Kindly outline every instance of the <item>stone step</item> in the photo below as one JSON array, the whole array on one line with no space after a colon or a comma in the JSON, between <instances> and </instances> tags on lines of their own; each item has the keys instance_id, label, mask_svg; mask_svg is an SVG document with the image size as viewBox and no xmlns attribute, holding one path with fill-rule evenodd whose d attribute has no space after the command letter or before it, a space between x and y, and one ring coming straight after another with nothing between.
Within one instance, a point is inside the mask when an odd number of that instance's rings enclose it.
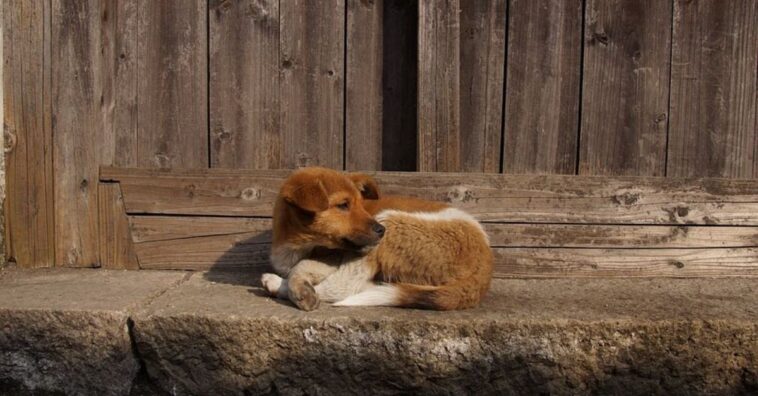
<instances>
[{"instance_id":1,"label":"stone step","mask_svg":"<svg viewBox=\"0 0 758 396\"><path fill-rule=\"evenodd\" d=\"M241 394L758 394L758 279L569 279L497 280L481 308L457 312L437 312L383 308L337 308L326 305L312 313L301 312L286 303L265 297L257 286L257 274L228 272L182 272L79 270L5 270L0 273L0 394Z\"/></svg>"}]
</instances>

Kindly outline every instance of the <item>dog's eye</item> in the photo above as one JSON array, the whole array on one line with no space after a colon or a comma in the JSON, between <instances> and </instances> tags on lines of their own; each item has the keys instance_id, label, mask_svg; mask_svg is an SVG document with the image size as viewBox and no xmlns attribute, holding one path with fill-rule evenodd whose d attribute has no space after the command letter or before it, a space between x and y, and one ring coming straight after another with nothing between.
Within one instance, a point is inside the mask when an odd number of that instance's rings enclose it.
<instances>
[{"instance_id":1,"label":"dog's eye","mask_svg":"<svg viewBox=\"0 0 758 396\"><path fill-rule=\"evenodd\" d=\"M350 205L348 200L337 205L337 207L341 210L345 211L349 210Z\"/></svg>"}]
</instances>

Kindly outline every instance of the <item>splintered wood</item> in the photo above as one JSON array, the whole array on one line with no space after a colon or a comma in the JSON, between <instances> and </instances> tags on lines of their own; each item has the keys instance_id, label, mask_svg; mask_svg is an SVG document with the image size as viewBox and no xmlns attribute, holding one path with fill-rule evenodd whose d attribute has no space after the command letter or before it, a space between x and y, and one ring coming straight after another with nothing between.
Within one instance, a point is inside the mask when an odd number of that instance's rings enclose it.
<instances>
[{"instance_id":1,"label":"splintered wood","mask_svg":"<svg viewBox=\"0 0 758 396\"><path fill-rule=\"evenodd\" d=\"M496 256L496 277L581 277L630 276L639 277L758 276L758 181L715 179L668 179L649 177L580 177L574 176L414 173L375 172L375 176L384 194L402 194L447 202L470 212L483 222ZM134 249L141 268L162 269L225 269L239 267L266 270L271 237L271 214L278 187L289 171L207 169L178 171L102 168L101 181L119 184L123 195L123 207L129 219Z\"/></svg>"}]
</instances>

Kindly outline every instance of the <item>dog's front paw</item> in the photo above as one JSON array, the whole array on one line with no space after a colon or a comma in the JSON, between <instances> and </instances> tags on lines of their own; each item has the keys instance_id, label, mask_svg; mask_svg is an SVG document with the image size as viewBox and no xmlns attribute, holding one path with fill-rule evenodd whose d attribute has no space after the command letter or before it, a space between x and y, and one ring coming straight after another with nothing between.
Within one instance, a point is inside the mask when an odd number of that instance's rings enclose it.
<instances>
[{"instance_id":1,"label":"dog's front paw","mask_svg":"<svg viewBox=\"0 0 758 396\"><path fill-rule=\"evenodd\" d=\"M266 273L261 276L261 282L265 290L271 295L275 297L278 296L278 293L282 284L283 279L279 276L275 274L270 273Z\"/></svg>"},{"instance_id":2,"label":"dog's front paw","mask_svg":"<svg viewBox=\"0 0 758 396\"><path fill-rule=\"evenodd\" d=\"M311 284L307 282L303 282L296 285L290 284L289 294L289 298L299 309L306 311L312 311L318 308L320 303L320 300L315 290Z\"/></svg>"}]
</instances>

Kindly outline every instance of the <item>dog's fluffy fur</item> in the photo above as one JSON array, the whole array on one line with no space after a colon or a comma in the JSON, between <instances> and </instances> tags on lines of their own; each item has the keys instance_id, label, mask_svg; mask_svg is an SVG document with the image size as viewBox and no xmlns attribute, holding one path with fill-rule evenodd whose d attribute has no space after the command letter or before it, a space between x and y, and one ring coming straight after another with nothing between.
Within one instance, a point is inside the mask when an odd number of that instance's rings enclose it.
<instances>
[{"instance_id":1,"label":"dog's fluffy fur","mask_svg":"<svg viewBox=\"0 0 758 396\"><path fill-rule=\"evenodd\" d=\"M295 172L285 182L275 205L272 262L276 271L287 279L271 274L265 274L262 279L265 288L273 295L291 300L302 309L316 309L320 300L335 302L335 306L381 305L445 310L460 309L477 306L489 287L493 260L486 233L475 219L467 213L444 204L407 197L390 196L382 197L374 180L364 174L347 174L323 168L307 168Z\"/></svg>"}]
</instances>

